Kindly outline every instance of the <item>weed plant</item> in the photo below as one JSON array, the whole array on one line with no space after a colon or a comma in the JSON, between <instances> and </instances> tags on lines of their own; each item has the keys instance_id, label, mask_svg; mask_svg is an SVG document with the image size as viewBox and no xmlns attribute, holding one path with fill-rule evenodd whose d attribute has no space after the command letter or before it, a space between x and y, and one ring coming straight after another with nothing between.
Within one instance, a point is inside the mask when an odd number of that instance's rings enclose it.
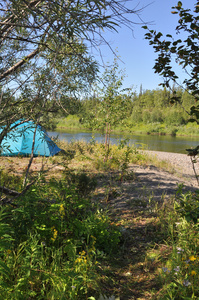
<instances>
[{"instance_id":1,"label":"weed plant","mask_svg":"<svg viewBox=\"0 0 199 300\"><path fill-rule=\"evenodd\" d=\"M175 200L168 210L164 211L164 218L161 218L162 229L165 233L167 229L167 241L171 247L170 253L166 258L162 256L162 268L160 271L160 277L162 281L163 288L157 299L199 299L199 288L198 284L199 278L199 222L199 192L189 192L185 194L180 192Z\"/></svg>"}]
</instances>

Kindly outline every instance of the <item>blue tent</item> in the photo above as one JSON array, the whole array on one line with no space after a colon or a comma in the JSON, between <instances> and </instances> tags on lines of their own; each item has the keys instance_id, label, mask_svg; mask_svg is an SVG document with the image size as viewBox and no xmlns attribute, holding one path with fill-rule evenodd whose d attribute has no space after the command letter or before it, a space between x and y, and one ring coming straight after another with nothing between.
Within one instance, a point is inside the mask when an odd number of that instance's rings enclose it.
<instances>
[{"instance_id":1,"label":"blue tent","mask_svg":"<svg viewBox=\"0 0 199 300\"><path fill-rule=\"evenodd\" d=\"M34 152L33 151L34 156L52 156L56 154L62 150L49 138L49 137L44 129L39 125L35 125L34 122L30 121L21 124L21 120L12 124L10 128L14 127L3 140L0 149L1 155L6 156L13 156L22 155L26 156L31 154L35 129L36 129L35 139ZM0 128L0 132L4 129Z\"/></svg>"}]
</instances>

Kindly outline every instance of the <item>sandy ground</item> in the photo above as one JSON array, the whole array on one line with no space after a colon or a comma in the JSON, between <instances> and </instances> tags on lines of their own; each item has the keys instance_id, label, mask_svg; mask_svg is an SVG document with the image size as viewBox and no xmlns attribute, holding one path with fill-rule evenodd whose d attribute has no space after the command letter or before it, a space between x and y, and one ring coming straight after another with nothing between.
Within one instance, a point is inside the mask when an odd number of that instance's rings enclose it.
<instances>
[{"instance_id":1,"label":"sandy ground","mask_svg":"<svg viewBox=\"0 0 199 300\"><path fill-rule=\"evenodd\" d=\"M154 156L159 160L161 160L167 162L172 165L172 166L174 173L174 178L173 176L168 174L168 178L169 176L174 179L176 177L177 181L181 182L188 186L194 187L198 187L198 185L193 168L192 164L191 159L188 155L184 154L172 153L168 152L154 151L145 151L148 155L153 156ZM198 162L194 164L195 168L197 174L199 174L199 162ZM160 171L160 176L161 174L161 169Z\"/></svg>"},{"instance_id":2,"label":"sandy ground","mask_svg":"<svg viewBox=\"0 0 199 300\"><path fill-rule=\"evenodd\" d=\"M152 151L144 151L150 156L155 156L159 160L163 160L170 164L172 167L173 172L171 173L162 169L158 168L153 165L147 165L146 167L133 164L129 166L130 170L135 173L135 180L123 182L121 187L122 192L119 196L109 201L113 209L120 214L121 212L126 210L129 202L135 203L136 200L139 204L139 200L148 202L150 200L156 202L162 202L167 198L175 196L181 184L183 185L182 192L190 191L190 190L194 191L198 189L198 184L194 174L190 157L185 154L170 153L166 152ZM195 164L195 169L199 172L199 162Z\"/></svg>"}]
</instances>

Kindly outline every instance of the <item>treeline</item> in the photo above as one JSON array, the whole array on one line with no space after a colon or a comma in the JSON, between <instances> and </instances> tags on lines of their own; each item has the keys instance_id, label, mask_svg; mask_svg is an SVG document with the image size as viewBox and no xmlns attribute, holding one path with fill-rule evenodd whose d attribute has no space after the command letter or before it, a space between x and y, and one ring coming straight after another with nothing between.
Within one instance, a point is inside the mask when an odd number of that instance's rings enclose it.
<instances>
[{"instance_id":1,"label":"treeline","mask_svg":"<svg viewBox=\"0 0 199 300\"><path fill-rule=\"evenodd\" d=\"M191 106L194 105L194 100L192 96L187 92L185 92L181 89L176 90L176 95L179 99L177 103L172 103L172 98L173 94L167 90L155 89L157 90L151 90L141 91L139 95L135 93L131 96L123 95L123 97L129 97L130 99L128 105L130 112L130 116L126 119L127 123L131 123L135 125L139 123L145 123L143 124L154 123L164 123L167 125L180 125L185 124L189 121L189 116L187 112L189 111ZM87 117L90 113L90 112L95 110L100 100L96 98L89 98L82 101L80 116L80 122L86 122Z\"/></svg>"},{"instance_id":2,"label":"treeline","mask_svg":"<svg viewBox=\"0 0 199 300\"><path fill-rule=\"evenodd\" d=\"M188 113L194 104L194 98L188 93L179 88L171 92L166 89L147 90L143 91L140 88L140 93L124 94L122 96L126 103L128 110L123 120L114 126L113 130L118 131L133 131L145 133L170 134L174 135L179 134L197 134L197 124L193 124L189 122L190 117ZM93 129L91 126L91 118L94 118L100 104L104 100L97 97L90 97L82 100L75 115L70 115L66 118L60 118L59 120L58 127L79 128L84 128ZM173 101L174 96L178 101ZM104 116L105 118L105 111Z\"/></svg>"},{"instance_id":3,"label":"treeline","mask_svg":"<svg viewBox=\"0 0 199 300\"><path fill-rule=\"evenodd\" d=\"M139 96L135 96L132 100L132 113L130 119L132 123L138 123L142 122L146 124L151 123L163 123L167 125L182 125L187 123L190 118L188 113L190 109L190 107L194 105L194 100L192 96L187 92L185 92L181 89L175 90L175 97L179 99L174 104L172 98L174 94L165 89L163 90L158 89L156 90L147 90L142 93L141 92Z\"/></svg>"}]
</instances>

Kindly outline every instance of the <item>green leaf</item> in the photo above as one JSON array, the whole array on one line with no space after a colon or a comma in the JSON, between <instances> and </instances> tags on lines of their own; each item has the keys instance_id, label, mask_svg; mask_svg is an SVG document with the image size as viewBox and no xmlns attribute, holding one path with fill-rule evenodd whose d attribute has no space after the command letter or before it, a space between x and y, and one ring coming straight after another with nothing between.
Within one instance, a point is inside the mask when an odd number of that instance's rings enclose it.
<instances>
[{"instance_id":1,"label":"green leaf","mask_svg":"<svg viewBox=\"0 0 199 300\"><path fill-rule=\"evenodd\" d=\"M2 261L0 261L0 272L1 272L7 277L9 277L10 273L10 270L8 266Z\"/></svg>"},{"instance_id":2,"label":"green leaf","mask_svg":"<svg viewBox=\"0 0 199 300\"><path fill-rule=\"evenodd\" d=\"M182 7L182 2L180 0L178 3L178 7Z\"/></svg>"}]
</instances>

